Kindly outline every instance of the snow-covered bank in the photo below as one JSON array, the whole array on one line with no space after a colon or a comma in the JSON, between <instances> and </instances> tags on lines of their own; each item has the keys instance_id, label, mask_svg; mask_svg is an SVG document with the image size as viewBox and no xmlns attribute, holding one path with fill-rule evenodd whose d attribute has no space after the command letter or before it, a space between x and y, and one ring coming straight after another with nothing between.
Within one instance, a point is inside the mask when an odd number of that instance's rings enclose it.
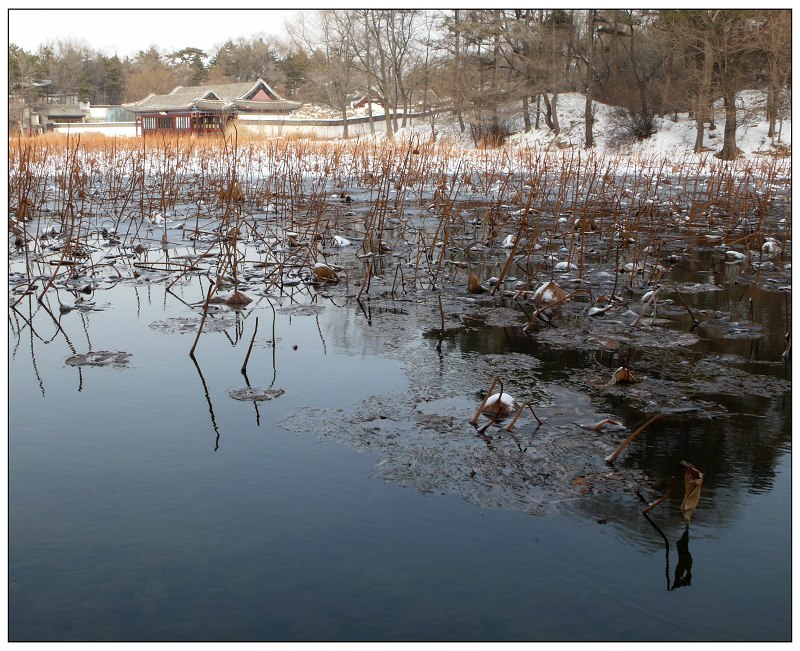
<instances>
[{"instance_id":1,"label":"snow-covered bank","mask_svg":"<svg viewBox=\"0 0 800 651\"><path fill-rule=\"evenodd\" d=\"M594 151L598 154L626 155L638 158L656 158L687 159L711 156L722 149L725 120L724 108L720 100L715 106L715 129L706 128L704 135L704 152L697 154L693 152L696 136L696 122L686 113L655 119L657 130L650 138L637 142L627 142L615 132L611 118L615 108L597 102L593 104L594 120ZM501 120L515 132L506 141L511 147L546 149L583 148L585 139L585 96L579 93L566 93L558 97L557 105L560 132L557 136L540 121L539 129L533 128L525 134L521 111L508 106ZM791 115L786 115L777 123L780 139L767 136L769 124L766 118L766 95L764 91L748 90L737 94L737 146L745 157L757 155L791 155ZM435 128L438 138L447 138L465 148L473 148L474 143L468 126L462 134L456 118L448 115L438 115ZM430 123L398 130L397 137L425 142L432 136Z\"/></svg>"}]
</instances>

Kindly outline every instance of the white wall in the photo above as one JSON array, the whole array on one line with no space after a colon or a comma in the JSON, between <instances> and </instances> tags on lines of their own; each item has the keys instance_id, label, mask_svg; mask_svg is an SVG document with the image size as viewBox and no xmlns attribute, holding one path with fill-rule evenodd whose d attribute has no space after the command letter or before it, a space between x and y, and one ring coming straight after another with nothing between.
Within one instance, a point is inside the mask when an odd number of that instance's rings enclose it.
<instances>
[{"instance_id":1,"label":"white wall","mask_svg":"<svg viewBox=\"0 0 800 651\"><path fill-rule=\"evenodd\" d=\"M277 119L273 116L240 115L236 123L238 129L245 133L267 137L292 137L322 139L337 139L343 136L343 122L337 119L325 120L307 120ZM135 122L91 122L75 124L65 124L53 126L51 131L59 133L69 133L73 135L84 133L98 133L110 136L136 136ZM348 121L348 138L367 135L371 133L368 121L362 118ZM381 116L373 119L375 131L379 133L385 132L386 126L385 119ZM426 124L429 120L428 116L408 117L407 124L412 125ZM402 116L397 123L402 125Z\"/></svg>"},{"instance_id":2,"label":"white wall","mask_svg":"<svg viewBox=\"0 0 800 651\"><path fill-rule=\"evenodd\" d=\"M90 119L93 120L103 121L106 120L107 108L103 106L97 107L92 106L89 110L90 110Z\"/></svg>"},{"instance_id":3,"label":"white wall","mask_svg":"<svg viewBox=\"0 0 800 651\"><path fill-rule=\"evenodd\" d=\"M86 133L98 133L113 137L118 136L136 136L136 127L134 122L127 122L105 123L101 122L93 123L87 123L67 124L53 125L51 132L75 135Z\"/></svg>"},{"instance_id":4,"label":"white wall","mask_svg":"<svg viewBox=\"0 0 800 651\"><path fill-rule=\"evenodd\" d=\"M322 120L307 120L277 119L272 117L244 115L240 114L236 122L237 128L247 133L261 135L267 137L304 137L322 139L331 139L342 138L344 126L340 119ZM348 121L348 138L371 134L369 122L362 118ZM382 133L386 131L386 123L383 115L373 118L375 132ZM416 125L428 123L429 117L410 117L406 120L408 125ZM402 117L398 117L398 125L402 125Z\"/></svg>"}]
</instances>

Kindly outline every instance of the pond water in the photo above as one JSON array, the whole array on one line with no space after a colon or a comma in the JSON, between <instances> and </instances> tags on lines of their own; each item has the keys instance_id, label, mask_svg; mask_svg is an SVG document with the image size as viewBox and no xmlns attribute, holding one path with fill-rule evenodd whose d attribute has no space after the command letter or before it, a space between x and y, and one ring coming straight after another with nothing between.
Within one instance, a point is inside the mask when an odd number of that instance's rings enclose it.
<instances>
[{"instance_id":1,"label":"pond water","mask_svg":"<svg viewBox=\"0 0 800 651\"><path fill-rule=\"evenodd\" d=\"M732 263L713 243L681 250L664 274L655 315L638 301L648 286L643 277L621 291L611 262L592 260L588 234L586 270L551 277L570 289L591 288L537 321L534 304L514 296L525 264L545 269L542 257L520 261L504 282L508 292L468 294L461 254L452 256L452 280L438 275L435 290L414 281L416 247L382 260L326 245L326 261L341 265L339 284L314 284L306 270L284 277L284 285L265 282L256 242L243 243L240 290L254 300L241 308L212 303L191 357L210 281L203 275L164 273L164 266L202 249L172 229L163 248L155 237L133 268L128 248L102 244L94 256L120 256L120 274L82 270L41 303L24 291L25 257L12 251L9 323L9 638L14 641L348 641L528 640L715 641L787 640L791 638L791 357L784 354L791 316L791 260L788 240L782 258L754 268ZM506 391L531 405L511 430L471 417L496 375ZM687 529L681 516L682 487L645 516L641 509L666 493L683 460L704 472L701 498ZM589 307L613 285L626 301L602 316L588 317ZM498 248L479 256L482 278L501 274L508 252ZM611 464L604 459L655 413L660 415ZM636 382L623 385L609 381L618 366L630 367ZM407 238L414 230L408 225L385 237ZM341 236L356 238L364 232L340 227ZM606 417L618 425L591 428ZM471 236L466 226L452 238Z\"/></svg>"}]
</instances>

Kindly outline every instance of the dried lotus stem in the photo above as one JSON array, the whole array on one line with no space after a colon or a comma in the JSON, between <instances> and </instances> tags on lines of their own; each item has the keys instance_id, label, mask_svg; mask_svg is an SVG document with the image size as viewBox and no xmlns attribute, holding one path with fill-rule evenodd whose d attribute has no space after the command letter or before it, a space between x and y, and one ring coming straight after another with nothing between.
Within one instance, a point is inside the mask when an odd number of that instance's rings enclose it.
<instances>
[{"instance_id":1,"label":"dried lotus stem","mask_svg":"<svg viewBox=\"0 0 800 651\"><path fill-rule=\"evenodd\" d=\"M497 383L501 381L499 376L496 376L493 381L490 387L483 400L480 404L474 416L469 422L471 425L476 426L478 422L480 415L483 411L483 410ZM502 383L501 385L501 395L502 393Z\"/></svg>"},{"instance_id":2,"label":"dried lotus stem","mask_svg":"<svg viewBox=\"0 0 800 651\"><path fill-rule=\"evenodd\" d=\"M627 446L631 443L632 440L651 424L661 417L661 413L657 413L629 436L617 449L614 453L604 460L608 463L613 463Z\"/></svg>"}]
</instances>

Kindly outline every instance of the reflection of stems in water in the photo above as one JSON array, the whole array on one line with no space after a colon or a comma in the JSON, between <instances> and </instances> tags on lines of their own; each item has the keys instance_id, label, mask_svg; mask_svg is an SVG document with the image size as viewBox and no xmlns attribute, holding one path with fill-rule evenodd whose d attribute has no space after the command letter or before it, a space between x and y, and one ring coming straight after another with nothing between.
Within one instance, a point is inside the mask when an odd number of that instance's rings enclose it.
<instances>
[{"instance_id":1,"label":"reflection of stems in water","mask_svg":"<svg viewBox=\"0 0 800 651\"><path fill-rule=\"evenodd\" d=\"M43 397L45 397L45 391L42 378L39 372L35 354L34 351L34 332L32 326L30 329L30 335L31 357L34 370L35 374L41 390Z\"/></svg>"},{"instance_id":2,"label":"reflection of stems in water","mask_svg":"<svg viewBox=\"0 0 800 651\"><path fill-rule=\"evenodd\" d=\"M667 590L671 590L670 583L670 578L669 555L670 547L668 539L658 526L655 524L646 512L641 512L645 518L651 525L657 531L664 541L665 545L665 554L666 558L665 565L665 570Z\"/></svg>"},{"instance_id":3,"label":"reflection of stems in water","mask_svg":"<svg viewBox=\"0 0 800 651\"><path fill-rule=\"evenodd\" d=\"M253 346L257 332L258 328L258 317L256 317L254 331L247 352L243 365L241 369L241 373L246 376L246 369Z\"/></svg>"},{"instance_id":4,"label":"reflection of stems in water","mask_svg":"<svg viewBox=\"0 0 800 651\"><path fill-rule=\"evenodd\" d=\"M194 353L205 323L208 311L209 302L215 289L215 285L211 284L204 302L203 313L196 337L190 352L190 357L194 357Z\"/></svg>"},{"instance_id":5,"label":"reflection of stems in water","mask_svg":"<svg viewBox=\"0 0 800 651\"><path fill-rule=\"evenodd\" d=\"M687 311L693 323L691 330L700 325L700 324L694 316L689 306L685 303L683 299L677 290L677 288L673 288L675 294L679 301L682 305Z\"/></svg>"},{"instance_id":6,"label":"reflection of stems in water","mask_svg":"<svg viewBox=\"0 0 800 651\"><path fill-rule=\"evenodd\" d=\"M37 338L46 343L44 339L37 333L33 327L32 322L27 319L14 305L10 305L10 309L14 312L24 321L27 326ZM20 326L19 325L17 334L21 337L21 334L24 327ZM54 336L55 337L58 333L58 329Z\"/></svg>"},{"instance_id":7,"label":"reflection of stems in water","mask_svg":"<svg viewBox=\"0 0 800 651\"><path fill-rule=\"evenodd\" d=\"M371 305L369 309L369 313L365 309L362 303L359 299L356 299L356 301L362 311L367 319L368 325L372 326L371 315Z\"/></svg>"},{"instance_id":8,"label":"reflection of stems in water","mask_svg":"<svg viewBox=\"0 0 800 651\"><path fill-rule=\"evenodd\" d=\"M325 340L321 330L321 327L319 321L319 316L317 315L316 314L315 319L318 331L323 347L323 354L327 355L327 349Z\"/></svg>"},{"instance_id":9,"label":"reflection of stems in water","mask_svg":"<svg viewBox=\"0 0 800 651\"><path fill-rule=\"evenodd\" d=\"M83 313L80 315L83 327L86 337L87 341L88 351L91 352L92 350L92 346L87 324L86 315Z\"/></svg>"},{"instance_id":10,"label":"reflection of stems in water","mask_svg":"<svg viewBox=\"0 0 800 651\"><path fill-rule=\"evenodd\" d=\"M211 421L216 434L216 438L214 451L219 450L220 432L216 422L215 416L212 403L208 389L199 365L194 355L190 353L190 356L196 368L204 390L204 394L208 405Z\"/></svg>"},{"instance_id":11,"label":"reflection of stems in water","mask_svg":"<svg viewBox=\"0 0 800 651\"><path fill-rule=\"evenodd\" d=\"M366 275L364 281L362 281L362 285L360 290L356 298L357 301L360 301L361 295L366 291L368 294L371 280L372 272L372 264L368 262Z\"/></svg>"},{"instance_id":12,"label":"reflection of stems in water","mask_svg":"<svg viewBox=\"0 0 800 651\"><path fill-rule=\"evenodd\" d=\"M616 291L618 282L619 272L619 257L620 247L618 244L616 248L615 267L615 276L614 285L611 294L610 299L613 300L616 295Z\"/></svg>"},{"instance_id":13,"label":"reflection of stems in water","mask_svg":"<svg viewBox=\"0 0 800 651\"><path fill-rule=\"evenodd\" d=\"M15 315L12 322L12 316L13 315L9 314L9 319L10 330L12 334L16 336L16 343L13 351L11 354L11 358L16 358L17 351L21 345L21 327ZM16 324L16 331L14 331L14 327Z\"/></svg>"},{"instance_id":14,"label":"reflection of stems in water","mask_svg":"<svg viewBox=\"0 0 800 651\"><path fill-rule=\"evenodd\" d=\"M790 357L791 351L791 332L790 309L791 303L789 293L784 293L784 309L785 311L784 316L786 324L786 331L784 336L785 344L785 349L782 355L782 359L786 360Z\"/></svg>"},{"instance_id":15,"label":"reflection of stems in water","mask_svg":"<svg viewBox=\"0 0 800 651\"><path fill-rule=\"evenodd\" d=\"M266 299L271 308L273 316L272 325L272 338L271 343L272 351L272 355L273 377L271 385L270 383L270 388L273 386L276 380L277 373L276 366L276 312L274 306L270 300L267 297Z\"/></svg>"},{"instance_id":16,"label":"reflection of stems in water","mask_svg":"<svg viewBox=\"0 0 800 651\"><path fill-rule=\"evenodd\" d=\"M236 315L234 323L234 337L232 338L228 333L227 329L222 331L223 336L229 341L232 347L236 346L242 338L244 330L244 326L241 319L241 311L236 310Z\"/></svg>"},{"instance_id":17,"label":"reflection of stems in water","mask_svg":"<svg viewBox=\"0 0 800 651\"><path fill-rule=\"evenodd\" d=\"M441 346L445 333L445 318L444 314L442 301L441 292L438 293L438 298L440 313L441 324L438 342L436 348L437 352L441 352Z\"/></svg>"},{"instance_id":18,"label":"reflection of stems in water","mask_svg":"<svg viewBox=\"0 0 800 651\"><path fill-rule=\"evenodd\" d=\"M47 313L50 316L57 328L57 330L53 337L54 340L59 331L64 337L69 347L73 354L77 354L77 350L60 324L60 320L56 319L49 307L43 302L38 303Z\"/></svg>"},{"instance_id":19,"label":"reflection of stems in water","mask_svg":"<svg viewBox=\"0 0 800 651\"><path fill-rule=\"evenodd\" d=\"M256 420L257 426L260 426L260 415L258 407L258 400L252 400L255 409L256 415ZM248 377L246 373L245 367L243 367L241 371L245 379L246 385L248 388L252 388Z\"/></svg>"},{"instance_id":20,"label":"reflection of stems in water","mask_svg":"<svg viewBox=\"0 0 800 651\"><path fill-rule=\"evenodd\" d=\"M402 266L399 262L395 272L393 284L391 292L393 299L395 295L395 289L397 281L398 271L400 275L401 284L403 293L406 294L404 279L402 270Z\"/></svg>"},{"instance_id":21,"label":"reflection of stems in water","mask_svg":"<svg viewBox=\"0 0 800 651\"><path fill-rule=\"evenodd\" d=\"M179 296L173 292L170 288L166 288L165 293L165 301L166 299L166 293L170 294L186 306L191 308L193 306L187 302Z\"/></svg>"},{"instance_id":22,"label":"reflection of stems in water","mask_svg":"<svg viewBox=\"0 0 800 651\"><path fill-rule=\"evenodd\" d=\"M38 302L38 306L42 308L50 317L57 329L50 340L45 340L36 333L33 328L32 321L34 315L31 316L31 321L29 321L12 306L12 309L19 314L26 322L34 335L45 343L49 343L55 339L60 332L63 335L68 346L73 354L77 354L77 350L66 333L61 325L60 320L56 318L47 304L47 300ZM78 367L79 377L80 375L80 367ZM30 305L29 308L33 309Z\"/></svg>"},{"instance_id":23,"label":"reflection of stems in water","mask_svg":"<svg viewBox=\"0 0 800 651\"><path fill-rule=\"evenodd\" d=\"M692 577L691 572L693 561L689 548L689 530L687 526L676 545L678 552L678 561L676 565L673 586L669 589L673 590L680 587L690 586Z\"/></svg>"}]
</instances>

